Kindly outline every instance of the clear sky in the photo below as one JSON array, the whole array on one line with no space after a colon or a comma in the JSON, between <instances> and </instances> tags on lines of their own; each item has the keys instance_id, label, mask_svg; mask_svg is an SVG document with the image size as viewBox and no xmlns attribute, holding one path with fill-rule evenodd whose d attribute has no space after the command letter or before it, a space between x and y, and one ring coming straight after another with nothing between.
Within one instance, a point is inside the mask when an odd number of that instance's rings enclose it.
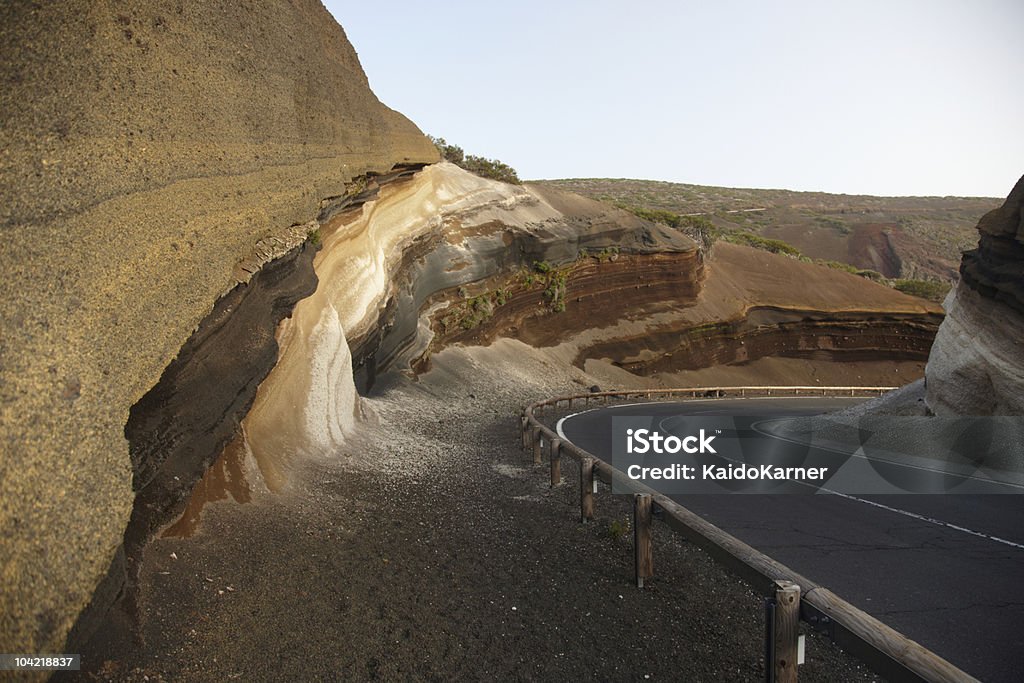
<instances>
[{"instance_id":1,"label":"clear sky","mask_svg":"<svg viewBox=\"0 0 1024 683\"><path fill-rule=\"evenodd\" d=\"M328 0L326 6L344 27L377 96L431 134L441 136L475 154L500 159L515 167L522 178L629 177L712 185L894 195L1005 196L1024 171L1024 0L676 1L572 0L347 2Z\"/></svg>"}]
</instances>

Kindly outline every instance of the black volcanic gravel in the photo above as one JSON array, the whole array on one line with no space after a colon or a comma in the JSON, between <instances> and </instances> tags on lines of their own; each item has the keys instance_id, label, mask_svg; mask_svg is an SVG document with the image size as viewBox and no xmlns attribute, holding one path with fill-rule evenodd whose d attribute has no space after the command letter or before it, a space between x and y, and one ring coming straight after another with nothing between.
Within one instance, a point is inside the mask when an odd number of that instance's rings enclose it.
<instances>
[{"instance_id":1,"label":"black volcanic gravel","mask_svg":"<svg viewBox=\"0 0 1024 683\"><path fill-rule=\"evenodd\" d=\"M528 353L502 365L501 342L487 349L451 350L434 359L435 370L418 380L394 379L368 402L379 424L365 427L339 458L305 463L288 492L260 496L254 504L215 503L206 508L200 533L189 539L158 539L148 549L142 574L144 620L141 645L111 623L82 654L90 677L102 680L574 680L763 681L763 606L751 589L658 523L654 528L655 576L642 591L632 584L631 533L615 533L629 524L629 499L600 492L595 522L579 523L577 469L566 459L561 487L549 489L547 465L536 466L518 446L517 412L528 399L589 387L594 381L574 370L575 378ZM878 681L871 671L813 633L807 643L808 663L800 668L801 681Z\"/></svg>"}]
</instances>

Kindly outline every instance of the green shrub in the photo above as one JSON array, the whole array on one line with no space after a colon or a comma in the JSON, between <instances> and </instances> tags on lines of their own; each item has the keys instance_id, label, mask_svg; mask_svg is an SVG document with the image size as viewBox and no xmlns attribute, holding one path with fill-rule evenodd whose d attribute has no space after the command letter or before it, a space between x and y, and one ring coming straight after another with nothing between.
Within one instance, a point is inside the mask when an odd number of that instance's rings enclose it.
<instances>
[{"instance_id":1,"label":"green shrub","mask_svg":"<svg viewBox=\"0 0 1024 683\"><path fill-rule=\"evenodd\" d=\"M435 146L443 159L462 167L465 161L465 155L463 149L459 146L450 144L443 138L436 138L432 136L428 136Z\"/></svg>"},{"instance_id":2,"label":"green shrub","mask_svg":"<svg viewBox=\"0 0 1024 683\"><path fill-rule=\"evenodd\" d=\"M879 283L887 284L888 282L887 278L877 271L869 269L861 269L856 271L856 275L866 278Z\"/></svg>"},{"instance_id":3,"label":"green shrub","mask_svg":"<svg viewBox=\"0 0 1024 683\"><path fill-rule=\"evenodd\" d=\"M853 274L859 274L860 270L853 265L841 262L828 260L818 260L816 263L830 268L839 270Z\"/></svg>"},{"instance_id":4,"label":"green shrub","mask_svg":"<svg viewBox=\"0 0 1024 683\"><path fill-rule=\"evenodd\" d=\"M461 147L449 143L443 138L428 136L434 144L442 158L470 172L482 177L512 184L522 184L514 168L507 164L498 160L472 155L467 155Z\"/></svg>"},{"instance_id":5,"label":"green shrub","mask_svg":"<svg viewBox=\"0 0 1024 683\"><path fill-rule=\"evenodd\" d=\"M630 523L627 517L627 519L623 521L616 519L610 522L607 529L607 535L612 539L618 541L628 534L630 530Z\"/></svg>"},{"instance_id":6,"label":"green shrub","mask_svg":"<svg viewBox=\"0 0 1024 683\"><path fill-rule=\"evenodd\" d=\"M657 209L650 209L642 207L620 205L620 208L624 208L640 218L653 222L667 225L674 228L678 228L681 223L681 216L669 211Z\"/></svg>"},{"instance_id":7,"label":"green shrub","mask_svg":"<svg viewBox=\"0 0 1024 683\"><path fill-rule=\"evenodd\" d=\"M936 281L913 279L896 279L893 283L894 288L904 293L937 302L942 302L951 287L950 283Z\"/></svg>"},{"instance_id":8,"label":"green shrub","mask_svg":"<svg viewBox=\"0 0 1024 683\"><path fill-rule=\"evenodd\" d=\"M682 226L714 233L715 232L715 228L711 220L705 216L701 215L696 216L688 215L681 217Z\"/></svg>"},{"instance_id":9,"label":"green shrub","mask_svg":"<svg viewBox=\"0 0 1024 683\"><path fill-rule=\"evenodd\" d=\"M786 255L799 258L802 254L797 248L781 240L765 238L761 236L748 232L730 232L722 235L722 239L729 242L740 244L767 251L773 253Z\"/></svg>"}]
</instances>

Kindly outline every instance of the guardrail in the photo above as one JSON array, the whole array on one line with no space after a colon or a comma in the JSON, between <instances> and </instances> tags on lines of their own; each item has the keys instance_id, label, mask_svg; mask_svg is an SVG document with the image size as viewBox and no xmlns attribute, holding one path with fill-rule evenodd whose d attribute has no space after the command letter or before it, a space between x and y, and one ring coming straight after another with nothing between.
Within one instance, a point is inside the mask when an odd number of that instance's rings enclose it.
<instances>
[{"instance_id":1,"label":"guardrail","mask_svg":"<svg viewBox=\"0 0 1024 683\"><path fill-rule=\"evenodd\" d=\"M767 598L766 643L768 680L789 683L797 681L798 620L804 621L891 681L947 683L977 681L967 673L816 583L735 538L668 497L630 479L604 461L562 438L536 418L549 407L556 408L562 402L570 409L576 400L588 405L596 400L607 402L612 398L725 398L767 396L876 396L896 388L890 387L780 387L750 386L591 392L551 398L528 405L521 414L522 447L533 452L533 462L540 465L545 442L549 454L551 487L561 484L561 456L567 456L580 463L580 509L582 522L593 519L599 480L634 491L634 551L636 584L642 588L644 580L654 575L650 527L654 508L662 511L661 519L671 528L701 548Z\"/></svg>"}]
</instances>

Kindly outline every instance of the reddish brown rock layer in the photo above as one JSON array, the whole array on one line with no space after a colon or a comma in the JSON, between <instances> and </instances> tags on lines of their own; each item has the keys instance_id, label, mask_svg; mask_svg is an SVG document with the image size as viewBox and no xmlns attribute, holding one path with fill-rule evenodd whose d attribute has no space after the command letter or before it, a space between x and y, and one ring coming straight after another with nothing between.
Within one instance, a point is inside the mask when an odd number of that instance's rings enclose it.
<instances>
[{"instance_id":1,"label":"reddish brown rock layer","mask_svg":"<svg viewBox=\"0 0 1024 683\"><path fill-rule=\"evenodd\" d=\"M600 343L580 350L576 363L582 367L586 359L607 359L635 374L645 376L724 365L741 365L767 357L795 358L843 362L909 360L925 360L941 319L941 315L882 315L874 313L805 311L756 307L740 320L717 323L695 328L668 324L641 336Z\"/></svg>"},{"instance_id":2,"label":"reddish brown rock layer","mask_svg":"<svg viewBox=\"0 0 1024 683\"><path fill-rule=\"evenodd\" d=\"M533 282L525 284L523 273L475 286L473 292L506 289L509 297L505 303L494 306L490 316L471 329L464 329L461 323L469 313L457 292L448 291L449 306L434 315L435 349L453 343L481 346L503 336L517 338L533 346L552 346L585 331L622 318L641 315L649 304L693 301L699 292L704 272L701 251L647 254L621 254L611 259L587 257L562 267L565 274L564 311L556 311L545 276L527 268L526 273Z\"/></svg>"}]
</instances>

